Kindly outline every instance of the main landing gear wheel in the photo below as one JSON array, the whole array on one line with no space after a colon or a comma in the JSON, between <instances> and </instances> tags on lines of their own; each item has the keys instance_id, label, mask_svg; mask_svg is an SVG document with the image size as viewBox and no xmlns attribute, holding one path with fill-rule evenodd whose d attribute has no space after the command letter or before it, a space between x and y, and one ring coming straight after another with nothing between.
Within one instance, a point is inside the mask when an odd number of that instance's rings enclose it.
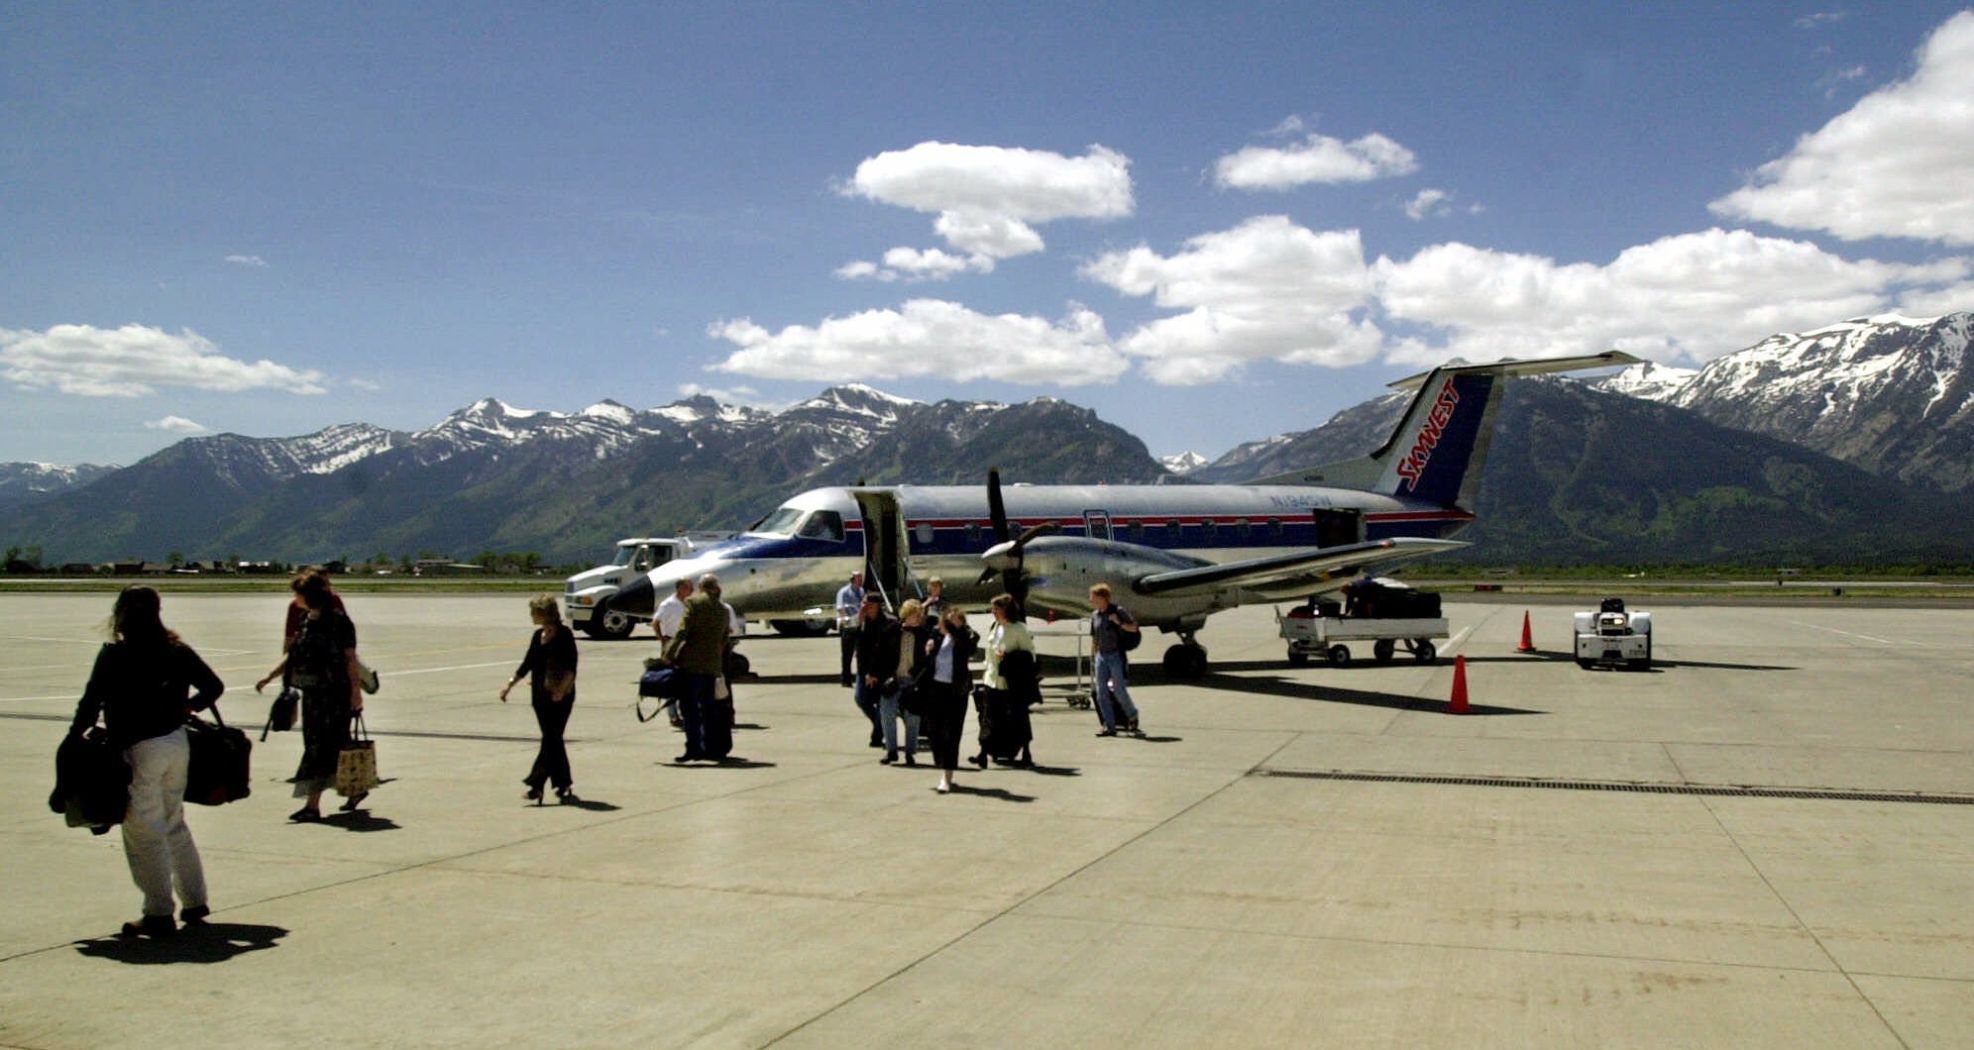
<instances>
[{"instance_id":1,"label":"main landing gear wheel","mask_svg":"<svg viewBox=\"0 0 1974 1050\"><path fill-rule=\"evenodd\" d=\"M1205 650L1195 643L1188 642L1170 646L1163 655L1162 665L1165 672L1175 678L1199 678L1205 674L1207 666L1207 655Z\"/></svg>"},{"instance_id":2,"label":"main landing gear wheel","mask_svg":"<svg viewBox=\"0 0 1974 1050\"><path fill-rule=\"evenodd\" d=\"M630 636L637 623L636 619L628 614L611 608L607 603L597 609L585 629L592 638L604 640L622 640Z\"/></svg>"},{"instance_id":3,"label":"main landing gear wheel","mask_svg":"<svg viewBox=\"0 0 1974 1050\"><path fill-rule=\"evenodd\" d=\"M790 637L820 637L829 633L830 626L828 622L817 623L806 620L777 619L769 621L769 626L778 634Z\"/></svg>"}]
</instances>

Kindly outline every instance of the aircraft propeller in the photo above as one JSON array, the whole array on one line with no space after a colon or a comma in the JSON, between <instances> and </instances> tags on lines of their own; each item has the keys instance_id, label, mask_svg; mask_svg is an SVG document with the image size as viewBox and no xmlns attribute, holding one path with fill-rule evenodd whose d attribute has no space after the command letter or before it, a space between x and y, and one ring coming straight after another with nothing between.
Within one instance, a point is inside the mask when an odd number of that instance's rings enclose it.
<instances>
[{"instance_id":1,"label":"aircraft propeller","mask_svg":"<svg viewBox=\"0 0 1974 1050\"><path fill-rule=\"evenodd\" d=\"M1032 526L1010 540L1011 526L1006 514L998 468L992 468L988 477L988 497L991 527L999 542L982 555L988 564L977 582L984 585L999 575L1005 575L1007 591L1019 606L1025 607L1028 583L1024 569L1024 548L1034 538L1057 530L1059 526L1052 521Z\"/></svg>"}]
</instances>

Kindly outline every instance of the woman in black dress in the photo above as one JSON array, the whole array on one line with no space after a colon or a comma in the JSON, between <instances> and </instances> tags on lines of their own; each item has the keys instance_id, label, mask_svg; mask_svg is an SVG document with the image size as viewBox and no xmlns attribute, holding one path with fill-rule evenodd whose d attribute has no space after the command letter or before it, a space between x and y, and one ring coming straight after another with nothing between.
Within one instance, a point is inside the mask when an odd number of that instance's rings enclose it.
<instances>
[{"instance_id":1,"label":"woman in black dress","mask_svg":"<svg viewBox=\"0 0 1974 1050\"><path fill-rule=\"evenodd\" d=\"M301 719L305 747L293 781L295 797L306 798L304 806L288 817L294 822L320 821L320 796L335 780L339 756L350 740L350 722L363 707L355 626L341 610L325 575L306 575L294 588L307 611L283 661L255 684L257 692L285 673L288 682L302 694ZM368 795L362 791L343 802L342 811L353 811Z\"/></svg>"},{"instance_id":2,"label":"woman in black dress","mask_svg":"<svg viewBox=\"0 0 1974 1050\"><path fill-rule=\"evenodd\" d=\"M941 778L935 790L943 794L952 790L971 684L968 662L978 644L978 637L967 625L964 611L956 605L948 605L939 619L939 635L929 640L917 671L923 731L929 738L935 764L940 768Z\"/></svg>"},{"instance_id":3,"label":"woman in black dress","mask_svg":"<svg viewBox=\"0 0 1974 1050\"><path fill-rule=\"evenodd\" d=\"M526 799L541 803L545 783L551 782L561 804L579 801L572 789L572 777L563 735L574 704L578 653L572 631L562 623L557 599L547 594L529 600L531 618L537 626L524 659L511 680L499 693L502 702L507 702L509 691L525 677L530 680L532 705L543 737L534 764L524 782L528 787Z\"/></svg>"}]
</instances>

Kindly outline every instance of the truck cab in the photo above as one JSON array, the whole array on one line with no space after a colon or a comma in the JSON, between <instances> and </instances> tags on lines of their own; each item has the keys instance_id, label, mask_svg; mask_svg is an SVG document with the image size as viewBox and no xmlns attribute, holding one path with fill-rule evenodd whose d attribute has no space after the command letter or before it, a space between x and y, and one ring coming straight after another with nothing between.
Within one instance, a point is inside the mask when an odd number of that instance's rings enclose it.
<instances>
[{"instance_id":1,"label":"truck cab","mask_svg":"<svg viewBox=\"0 0 1974 1050\"><path fill-rule=\"evenodd\" d=\"M692 540L685 537L624 538L616 543L612 561L567 578L564 600L567 617L571 625L598 639L622 639L628 637L640 622L648 622L649 618L611 607L610 600L624 584L667 562L692 555L695 548Z\"/></svg>"}]
</instances>

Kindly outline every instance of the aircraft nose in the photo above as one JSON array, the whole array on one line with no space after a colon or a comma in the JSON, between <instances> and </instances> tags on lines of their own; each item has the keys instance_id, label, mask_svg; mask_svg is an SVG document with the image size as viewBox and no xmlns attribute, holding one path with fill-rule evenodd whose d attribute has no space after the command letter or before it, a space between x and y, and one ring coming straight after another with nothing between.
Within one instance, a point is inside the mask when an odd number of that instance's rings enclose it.
<instances>
[{"instance_id":1,"label":"aircraft nose","mask_svg":"<svg viewBox=\"0 0 1974 1050\"><path fill-rule=\"evenodd\" d=\"M654 614L656 604L655 589L648 575L642 574L630 580L608 599L610 606L618 610L640 616L650 616Z\"/></svg>"}]
</instances>

